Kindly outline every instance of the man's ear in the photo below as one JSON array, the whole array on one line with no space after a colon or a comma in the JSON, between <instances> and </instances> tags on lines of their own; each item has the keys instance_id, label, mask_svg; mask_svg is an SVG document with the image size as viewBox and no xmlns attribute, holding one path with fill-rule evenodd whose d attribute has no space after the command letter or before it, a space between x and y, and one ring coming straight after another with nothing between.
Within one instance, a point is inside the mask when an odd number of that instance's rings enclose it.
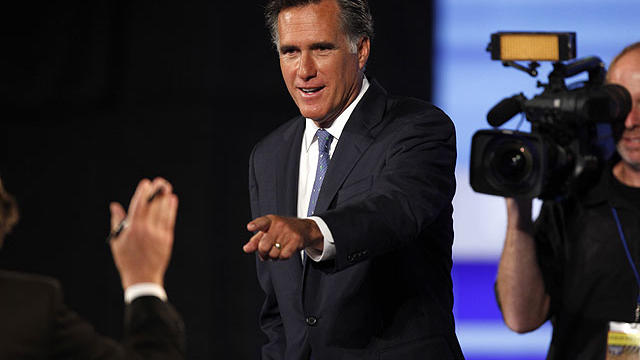
<instances>
[{"instance_id":1,"label":"man's ear","mask_svg":"<svg viewBox=\"0 0 640 360\"><path fill-rule=\"evenodd\" d=\"M359 42L358 45L358 60L359 70L363 70L367 62L369 56L370 50L370 39L367 37L362 37Z\"/></svg>"}]
</instances>

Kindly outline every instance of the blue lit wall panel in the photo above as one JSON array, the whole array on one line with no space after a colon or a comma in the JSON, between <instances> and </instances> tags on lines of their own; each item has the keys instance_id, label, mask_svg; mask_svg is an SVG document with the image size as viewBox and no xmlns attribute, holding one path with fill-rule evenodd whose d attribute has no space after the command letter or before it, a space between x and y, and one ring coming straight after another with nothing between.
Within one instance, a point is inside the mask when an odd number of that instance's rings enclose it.
<instances>
[{"instance_id":1,"label":"blue lit wall panel","mask_svg":"<svg viewBox=\"0 0 640 360\"><path fill-rule=\"evenodd\" d=\"M577 33L577 57L598 56L607 64L624 46L640 39L640 27L636 18L640 11L640 0L614 1L550 1L438 0L436 4L434 75L434 102L448 113L457 125L458 161L456 172L458 188L454 203L455 208L454 217L455 234L453 274L457 331L465 354L469 360L502 359L544 359L551 331L549 324L530 334L518 335L508 330L503 324L494 298L493 289L498 260L502 247L506 222L506 215L502 198L475 193L470 189L468 175L471 137L476 130L489 128L485 119L487 111L502 98L521 92L530 97L542 91L535 87L536 80L544 81L552 66L543 63L537 80L512 68L504 68L499 62L490 60L490 55L485 50L491 33L499 31L573 31ZM504 125L508 128L515 128L517 118ZM525 121L522 131L530 129Z\"/></svg>"}]
</instances>

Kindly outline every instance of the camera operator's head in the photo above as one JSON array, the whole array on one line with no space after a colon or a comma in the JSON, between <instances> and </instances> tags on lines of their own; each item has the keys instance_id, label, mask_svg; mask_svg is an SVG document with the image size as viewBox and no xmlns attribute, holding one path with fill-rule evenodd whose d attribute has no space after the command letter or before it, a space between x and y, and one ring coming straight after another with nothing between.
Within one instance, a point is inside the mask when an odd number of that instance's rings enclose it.
<instances>
[{"instance_id":1,"label":"camera operator's head","mask_svg":"<svg viewBox=\"0 0 640 360\"><path fill-rule=\"evenodd\" d=\"M630 92L632 99L632 108L625 120L624 125L624 129L617 131L616 138L618 152L627 166L629 166L636 171L640 171L640 41L628 46L624 49L615 57L610 66L607 76L607 81L624 86Z\"/></svg>"}]
</instances>

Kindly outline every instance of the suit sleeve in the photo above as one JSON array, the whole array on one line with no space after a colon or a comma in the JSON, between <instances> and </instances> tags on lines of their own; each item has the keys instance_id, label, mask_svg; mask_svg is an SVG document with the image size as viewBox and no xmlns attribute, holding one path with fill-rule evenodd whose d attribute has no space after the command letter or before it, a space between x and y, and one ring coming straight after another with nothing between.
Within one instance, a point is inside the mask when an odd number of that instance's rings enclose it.
<instances>
[{"instance_id":1,"label":"suit sleeve","mask_svg":"<svg viewBox=\"0 0 640 360\"><path fill-rule=\"evenodd\" d=\"M430 248L449 253L452 240L452 199L455 192L455 178L454 174L456 157L455 131L452 121L436 107L423 108L419 111L411 111L395 115L395 125L383 130L379 136L385 137L385 149L379 154L382 160L379 171L375 172L371 190L363 198L343 204L339 204L334 208L318 215L326 222L334 237L336 248L335 269L339 270L370 257L378 256L390 252L418 239L429 239L435 242Z\"/></svg>"},{"instance_id":2,"label":"suit sleeve","mask_svg":"<svg viewBox=\"0 0 640 360\"><path fill-rule=\"evenodd\" d=\"M52 297L53 324L52 359L157 359L176 360L185 358L185 341L184 326L181 318L171 305L157 298L149 296L137 298L125 308L125 333L123 341L119 343L107 337L99 335L90 324L68 308L62 301L62 294L57 284Z\"/></svg>"},{"instance_id":3,"label":"suit sleeve","mask_svg":"<svg viewBox=\"0 0 640 360\"><path fill-rule=\"evenodd\" d=\"M262 331L267 337L267 343L262 346L262 359L280 359L284 358L286 342L285 341L284 328L275 292L271 282L271 276L268 269L264 263L258 260L256 255L257 276L261 287L265 293L265 299L259 315L259 323ZM254 164L256 148L254 148L250 157L249 168L249 186L251 209L252 215L254 218L260 215L259 206L259 191L258 184L256 180L255 168Z\"/></svg>"}]
</instances>

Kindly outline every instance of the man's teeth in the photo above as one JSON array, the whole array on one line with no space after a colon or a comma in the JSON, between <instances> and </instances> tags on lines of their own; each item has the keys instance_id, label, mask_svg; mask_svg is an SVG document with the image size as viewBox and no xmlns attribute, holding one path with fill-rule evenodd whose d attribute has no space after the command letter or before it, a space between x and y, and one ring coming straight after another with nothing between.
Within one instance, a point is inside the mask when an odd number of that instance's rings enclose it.
<instances>
[{"instance_id":1,"label":"man's teeth","mask_svg":"<svg viewBox=\"0 0 640 360\"><path fill-rule=\"evenodd\" d=\"M314 88L301 88L302 91L306 93L311 93L316 92L322 89L322 87L318 87Z\"/></svg>"}]
</instances>

